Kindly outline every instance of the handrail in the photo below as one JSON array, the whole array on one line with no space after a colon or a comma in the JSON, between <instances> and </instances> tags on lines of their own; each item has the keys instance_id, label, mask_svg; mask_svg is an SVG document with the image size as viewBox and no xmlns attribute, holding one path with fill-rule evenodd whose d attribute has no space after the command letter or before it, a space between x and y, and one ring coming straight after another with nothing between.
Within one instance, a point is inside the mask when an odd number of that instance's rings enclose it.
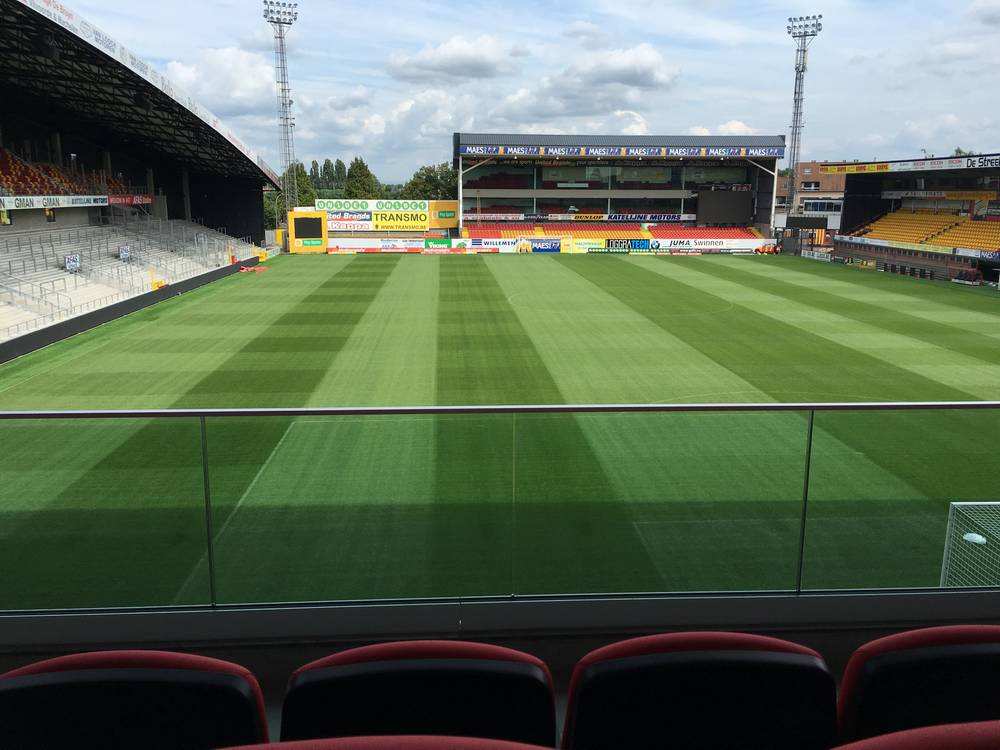
<instances>
[{"instance_id":1,"label":"handrail","mask_svg":"<svg viewBox=\"0 0 1000 750\"><path fill-rule=\"evenodd\" d=\"M877 411L982 410L1000 409L1000 401L973 401L907 402L894 402L698 403L676 404L571 404L493 405L346 407L164 409L132 410L0 411L0 420L51 419L189 418L210 417L247 417L364 416L458 414L556 414L740 412Z\"/></svg>"}]
</instances>

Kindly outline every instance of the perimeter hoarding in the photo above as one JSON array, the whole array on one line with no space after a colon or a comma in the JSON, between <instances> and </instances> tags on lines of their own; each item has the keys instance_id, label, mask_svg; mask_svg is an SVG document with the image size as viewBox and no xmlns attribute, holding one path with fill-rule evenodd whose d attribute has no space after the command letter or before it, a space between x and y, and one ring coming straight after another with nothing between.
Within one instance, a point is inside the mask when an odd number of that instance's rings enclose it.
<instances>
[{"instance_id":1,"label":"perimeter hoarding","mask_svg":"<svg viewBox=\"0 0 1000 750\"><path fill-rule=\"evenodd\" d=\"M982 155L906 161L820 165L820 174L840 174L910 172L952 170L987 169L1000 169L1000 154L995 153Z\"/></svg>"},{"instance_id":2,"label":"perimeter hoarding","mask_svg":"<svg viewBox=\"0 0 1000 750\"><path fill-rule=\"evenodd\" d=\"M401 231L409 232L458 228L458 201L436 201L393 199L316 199L314 206L315 211L326 211L328 215L328 226L331 231L384 231L388 232Z\"/></svg>"},{"instance_id":3,"label":"perimeter hoarding","mask_svg":"<svg viewBox=\"0 0 1000 750\"><path fill-rule=\"evenodd\" d=\"M459 155L473 157L499 157L503 156L524 157L589 158L630 158L643 159L709 157L736 157L783 158L785 154L785 147L710 147L688 146L669 147L647 146L642 147L612 146L589 147L583 146L551 146L529 145L524 146L464 145L458 148Z\"/></svg>"},{"instance_id":4,"label":"perimeter hoarding","mask_svg":"<svg viewBox=\"0 0 1000 750\"><path fill-rule=\"evenodd\" d=\"M109 205L109 196L7 196L0 198L0 210L10 211L15 210L47 209L93 207L103 207Z\"/></svg>"}]
</instances>

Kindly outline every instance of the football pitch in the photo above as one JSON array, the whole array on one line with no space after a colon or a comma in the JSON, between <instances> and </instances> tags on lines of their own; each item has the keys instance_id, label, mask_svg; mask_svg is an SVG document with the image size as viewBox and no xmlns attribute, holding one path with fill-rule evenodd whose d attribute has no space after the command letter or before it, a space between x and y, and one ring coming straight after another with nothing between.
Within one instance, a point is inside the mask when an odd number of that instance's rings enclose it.
<instances>
[{"instance_id":1,"label":"football pitch","mask_svg":"<svg viewBox=\"0 0 1000 750\"><path fill-rule=\"evenodd\" d=\"M341 600L643 592L784 591L803 589L905 588L938 585L949 501L999 500L1000 432L997 411L816 412L807 509L802 508L808 413L742 413L216 418L206 420L212 511L206 524L201 429L198 419L0 421L0 609L196 605L210 602L210 564L220 604ZM270 260L267 272L236 275L0 366L0 410L298 407L410 405L1000 400L1000 296L993 290L960 288L786 257L552 256L286 256ZM806 515L803 563L799 569L802 516Z\"/></svg>"}]
</instances>

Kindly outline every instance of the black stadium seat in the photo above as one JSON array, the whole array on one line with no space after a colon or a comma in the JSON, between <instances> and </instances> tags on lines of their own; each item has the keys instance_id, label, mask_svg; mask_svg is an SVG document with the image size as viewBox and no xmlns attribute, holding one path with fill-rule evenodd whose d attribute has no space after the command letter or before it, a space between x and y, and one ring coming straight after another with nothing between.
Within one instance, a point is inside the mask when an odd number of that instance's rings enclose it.
<instances>
[{"instance_id":1,"label":"black stadium seat","mask_svg":"<svg viewBox=\"0 0 1000 750\"><path fill-rule=\"evenodd\" d=\"M842 746L836 750L997 750L1000 746L1000 721L989 721L972 723L942 725L909 730L876 737Z\"/></svg>"},{"instance_id":2,"label":"black stadium seat","mask_svg":"<svg viewBox=\"0 0 1000 750\"><path fill-rule=\"evenodd\" d=\"M397 736L372 736L280 742L231 748L230 750L544 750L541 746L524 744L492 739L439 736Z\"/></svg>"},{"instance_id":3,"label":"black stadium seat","mask_svg":"<svg viewBox=\"0 0 1000 750\"><path fill-rule=\"evenodd\" d=\"M303 666L291 676L282 711L282 740L369 735L409 735L418 734L484 737L553 746L555 739L554 697L550 673L544 662L528 654L496 646L455 641L418 641L381 644L348 650Z\"/></svg>"},{"instance_id":4,"label":"black stadium seat","mask_svg":"<svg viewBox=\"0 0 1000 750\"><path fill-rule=\"evenodd\" d=\"M59 657L22 667L0 676L0 747L24 749L65 747L80 750L89 748L198 749L268 741L263 698L257 681L247 669L229 662L194 655L155 651L106 651Z\"/></svg>"},{"instance_id":5,"label":"black stadium seat","mask_svg":"<svg viewBox=\"0 0 1000 750\"><path fill-rule=\"evenodd\" d=\"M848 662L842 682L838 710L842 740L850 741L929 725L1000 720L1000 626L987 625L937 627L904 632L873 641L857 649Z\"/></svg>"},{"instance_id":6,"label":"black stadium seat","mask_svg":"<svg viewBox=\"0 0 1000 750\"><path fill-rule=\"evenodd\" d=\"M834 681L820 655L804 646L768 637L744 634L707 632L656 635L619 642L591 652L576 665L571 681L562 747L573 750L668 747L689 750L736 748L743 750L821 749L832 746L836 730L836 698Z\"/></svg>"}]
</instances>

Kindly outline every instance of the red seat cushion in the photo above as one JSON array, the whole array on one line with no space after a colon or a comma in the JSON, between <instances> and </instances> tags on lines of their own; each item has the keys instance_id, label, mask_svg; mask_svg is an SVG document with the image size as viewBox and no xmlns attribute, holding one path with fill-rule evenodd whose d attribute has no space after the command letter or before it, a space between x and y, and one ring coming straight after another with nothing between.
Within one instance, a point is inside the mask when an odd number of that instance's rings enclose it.
<instances>
[{"instance_id":1,"label":"red seat cushion","mask_svg":"<svg viewBox=\"0 0 1000 750\"><path fill-rule=\"evenodd\" d=\"M230 750L265 750L271 748L275 750L540 750L541 746L488 739L438 736L396 736L355 737L329 739L307 740L230 748Z\"/></svg>"},{"instance_id":2,"label":"red seat cushion","mask_svg":"<svg viewBox=\"0 0 1000 750\"><path fill-rule=\"evenodd\" d=\"M1000 747L1000 721L989 721L963 724L951 724L908 730L872 738L842 746L836 750L995 750Z\"/></svg>"},{"instance_id":3,"label":"red seat cushion","mask_svg":"<svg viewBox=\"0 0 1000 750\"><path fill-rule=\"evenodd\" d=\"M845 670L838 701L838 719L842 736L847 739L859 739L927 725L1000 719L1000 688L996 688L994 670L1000 667L1000 625L962 625L936 627L903 632L872 641L858 648L851 657Z\"/></svg>"}]
</instances>

